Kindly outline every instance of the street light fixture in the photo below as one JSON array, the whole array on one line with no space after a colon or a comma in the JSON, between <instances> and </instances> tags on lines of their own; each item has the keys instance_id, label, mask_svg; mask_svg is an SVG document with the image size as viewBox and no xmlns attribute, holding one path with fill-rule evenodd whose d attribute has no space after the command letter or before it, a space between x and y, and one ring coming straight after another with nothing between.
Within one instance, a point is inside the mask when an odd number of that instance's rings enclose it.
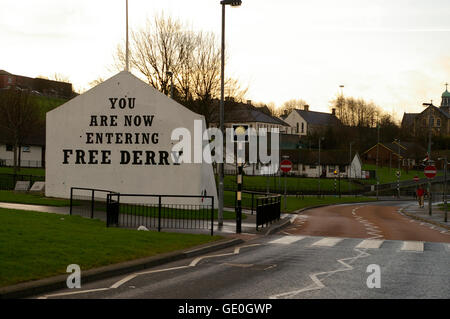
<instances>
[{"instance_id":1,"label":"street light fixture","mask_svg":"<svg viewBox=\"0 0 450 319\"><path fill-rule=\"evenodd\" d=\"M225 55L225 6L230 4L233 8L241 5L243 1L237 0L223 0L219 2L222 6L222 27L221 50L221 87L220 110L220 130L223 137L224 133L224 77ZM219 196L218 219L218 226L221 227L223 226L223 216L224 194L224 162L222 157L222 160L219 164Z\"/></svg>"}]
</instances>

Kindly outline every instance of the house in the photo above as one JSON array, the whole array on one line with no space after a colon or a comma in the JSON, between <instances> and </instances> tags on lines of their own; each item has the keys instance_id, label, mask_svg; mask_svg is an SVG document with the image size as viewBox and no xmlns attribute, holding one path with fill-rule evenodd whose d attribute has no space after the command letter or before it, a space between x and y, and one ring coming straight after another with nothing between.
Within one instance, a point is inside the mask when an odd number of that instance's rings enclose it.
<instances>
[{"instance_id":1,"label":"house","mask_svg":"<svg viewBox=\"0 0 450 319\"><path fill-rule=\"evenodd\" d=\"M430 126L434 135L441 135L450 136L450 92L448 92L448 84L446 84L446 90L442 94L440 108L433 105L429 106L420 113L404 113L402 121L402 129L409 131L415 136L417 136L427 132Z\"/></svg>"},{"instance_id":2,"label":"house","mask_svg":"<svg viewBox=\"0 0 450 319\"><path fill-rule=\"evenodd\" d=\"M43 134L30 136L24 142L18 149L18 155L17 153L18 162L20 162L20 167L32 167L41 168L45 167L45 131ZM0 134L0 166L14 166L14 155L13 146L5 139L3 134Z\"/></svg>"},{"instance_id":3,"label":"house","mask_svg":"<svg viewBox=\"0 0 450 319\"><path fill-rule=\"evenodd\" d=\"M0 70L0 89L5 89L13 87L30 90L32 93L39 94L46 96L64 98L68 99L73 97L74 93L73 92L71 83L62 82L39 78L33 78L17 75L12 74L3 70Z\"/></svg>"},{"instance_id":4,"label":"house","mask_svg":"<svg viewBox=\"0 0 450 319\"><path fill-rule=\"evenodd\" d=\"M376 165L377 160L377 144L378 146L378 166L397 167L399 159L401 167L412 168L417 165L419 165L426 155L426 150L421 146L415 143L409 142L394 141L390 143L381 143L376 144L367 150L362 154L362 158L366 164Z\"/></svg>"},{"instance_id":5,"label":"house","mask_svg":"<svg viewBox=\"0 0 450 319\"><path fill-rule=\"evenodd\" d=\"M234 102L233 100L227 100L224 104L224 128L232 128L241 125L247 128L253 128L257 130L260 128L264 128L269 131L272 129L278 129L280 133L287 133L290 127L288 123L263 111L263 109L254 107L249 100L247 103ZM219 105L217 102L212 104L213 110L210 120L209 127L219 127L220 120Z\"/></svg>"},{"instance_id":6,"label":"house","mask_svg":"<svg viewBox=\"0 0 450 319\"><path fill-rule=\"evenodd\" d=\"M296 109L292 110L289 114L282 116L282 120L290 125L293 134L297 134L301 136L305 136L314 132L320 131L325 129L330 126L337 126L341 125L340 120L336 117L335 113L335 109L333 109L332 113L327 113L311 111L309 110L309 106L305 105L303 110Z\"/></svg>"},{"instance_id":7,"label":"house","mask_svg":"<svg viewBox=\"0 0 450 319\"><path fill-rule=\"evenodd\" d=\"M289 160L293 162L293 169L292 174L299 175L306 177L311 177L316 178L320 176L324 178L332 178L336 177L335 172L336 170L342 178L362 178L362 162L358 153L353 150L351 155L348 151L338 150L321 150L319 155L319 150L305 150L284 150L280 152L282 157L288 157ZM320 155L320 166L319 163L319 157Z\"/></svg>"}]
</instances>

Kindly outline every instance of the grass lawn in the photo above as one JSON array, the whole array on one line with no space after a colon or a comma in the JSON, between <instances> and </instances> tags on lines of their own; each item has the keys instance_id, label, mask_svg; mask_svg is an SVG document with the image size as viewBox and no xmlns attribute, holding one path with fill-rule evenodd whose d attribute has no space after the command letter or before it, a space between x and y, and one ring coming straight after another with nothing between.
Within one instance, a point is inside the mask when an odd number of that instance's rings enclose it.
<instances>
[{"instance_id":1,"label":"grass lawn","mask_svg":"<svg viewBox=\"0 0 450 319\"><path fill-rule=\"evenodd\" d=\"M318 178L286 177L286 185L288 190L301 192L304 191L318 191ZM267 187L267 176L243 176L243 188L247 189L265 191ZM277 190L284 192L284 177L277 177L269 176L269 185L272 191ZM334 179L320 179L320 186L322 191L334 191ZM224 178L224 183L226 187L236 187L236 176L226 175ZM340 179L340 187L342 192L348 192L349 186L349 182L345 179ZM362 187L357 184L351 183L351 190L359 189ZM337 180L337 189L339 189L339 180Z\"/></svg>"},{"instance_id":2,"label":"grass lawn","mask_svg":"<svg viewBox=\"0 0 450 319\"><path fill-rule=\"evenodd\" d=\"M18 203L27 204L39 205L50 206L56 206L61 207L66 206L70 206L70 200L64 199L52 198L48 198L38 194L17 192L5 190L0 190L0 202Z\"/></svg>"},{"instance_id":3,"label":"grass lawn","mask_svg":"<svg viewBox=\"0 0 450 319\"><path fill-rule=\"evenodd\" d=\"M332 196L328 196L321 198L314 196L306 196L302 199L301 197L287 196L287 208L288 209L284 210L284 196L282 196L282 201L281 208L282 212L292 212L304 208L313 206L329 204L350 203L355 202L374 201L374 198L364 197L356 197L352 196L339 198ZM224 194L224 205L230 207L234 207L234 200L235 192L225 191ZM242 207L250 209L252 206L252 201L251 194L243 193L242 196ZM256 211L256 198L262 195L254 195L254 208Z\"/></svg>"},{"instance_id":4,"label":"grass lawn","mask_svg":"<svg viewBox=\"0 0 450 319\"><path fill-rule=\"evenodd\" d=\"M20 168L20 170L16 173L19 175L27 175L40 176L44 177L45 175L45 169L43 168ZM0 167L0 174L14 174L14 172L13 167Z\"/></svg>"},{"instance_id":5,"label":"grass lawn","mask_svg":"<svg viewBox=\"0 0 450 319\"><path fill-rule=\"evenodd\" d=\"M332 196L328 196L321 198L314 196L306 196L302 199L303 198L291 197L287 197L287 208L288 209L284 210L284 196L282 196L282 200L281 209L285 213L294 211L300 209L320 205L339 204L346 203L350 203L370 201L375 201L375 198L363 197L355 197L351 196L347 197L342 197L340 198Z\"/></svg>"},{"instance_id":6,"label":"grass lawn","mask_svg":"<svg viewBox=\"0 0 450 319\"><path fill-rule=\"evenodd\" d=\"M4 209L0 209L0 286L4 286L66 273L66 269L69 264L78 264L82 271L92 268L187 248L217 240L222 238L215 236L191 234L146 232L116 228L106 228L105 223L98 220L87 219L77 216L64 216L52 214Z\"/></svg>"},{"instance_id":7,"label":"grass lawn","mask_svg":"<svg viewBox=\"0 0 450 319\"><path fill-rule=\"evenodd\" d=\"M380 180L380 184L389 183L393 183L397 181L396 172L398 168L393 166L391 170L389 167L378 167L378 175ZM414 176L418 176L421 179L425 177L423 170L409 170L407 173L405 169L401 169L400 181L407 180L413 180ZM376 165L364 164L362 170L376 170ZM376 179L370 179L368 180L363 180L364 183L371 184L376 184ZM443 175L443 172L437 172L437 176Z\"/></svg>"}]
</instances>

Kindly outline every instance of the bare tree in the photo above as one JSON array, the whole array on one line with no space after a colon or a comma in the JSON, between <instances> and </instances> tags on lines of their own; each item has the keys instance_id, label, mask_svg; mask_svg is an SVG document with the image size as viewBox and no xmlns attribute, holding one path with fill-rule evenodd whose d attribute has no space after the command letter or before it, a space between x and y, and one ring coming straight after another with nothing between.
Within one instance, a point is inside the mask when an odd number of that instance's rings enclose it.
<instances>
[{"instance_id":1,"label":"bare tree","mask_svg":"<svg viewBox=\"0 0 450 319\"><path fill-rule=\"evenodd\" d=\"M293 110L296 109L304 109L304 106L308 104L305 100L301 99L291 99L291 100L284 102L278 109L278 113L279 115L288 114Z\"/></svg>"},{"instance_id":2,"label":"bare tree","mask_svg":"<svg viewBox=\"0 0 450 319\"><path fill-rule=\"evenodd\" d=\"M18 151L23 144L26 138L37 131L37 129L44 123L42 122L39 108L35 101L30 95L28 91L15 88L11 88L0 93L0 131L13 146L14 158L14 173L16 173L20 167L20 164L18 160Z\"/></svg>"}]
</instances>

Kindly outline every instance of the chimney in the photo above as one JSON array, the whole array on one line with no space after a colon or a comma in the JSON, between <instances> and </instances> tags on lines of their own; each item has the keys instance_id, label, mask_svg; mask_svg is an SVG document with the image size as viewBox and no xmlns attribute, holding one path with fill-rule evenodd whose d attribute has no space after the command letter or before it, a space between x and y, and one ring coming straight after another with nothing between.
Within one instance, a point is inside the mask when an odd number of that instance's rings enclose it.
<instances>
[{"instance_id":1,"label":"chimney","mask_svg":"<svg viewBox=\"0 0 450 319\"><path fill-rule=\"evenodd\" d=\"M336 108L332 108L332 115L335 116L336 116Z\"/></svg>"},{"instance_id":2,"label":"chimney","mask_svg":"<svg viewBox=\"0 0 450 319\"><path fill-rule=\"evenodd\" d=\"M247 100L247 104L250 105L252 104L252 100Z\"/></svg>"},{"instance_id":3,"label":"chimney","mask_svg":"<svg viewBox=\"0 0 450 319\"><path fill-rule=\"evenodd\" d=\"M305 111L309 111L309 105L304 105L304 109Z\"/></svg>"}]
</instances>

